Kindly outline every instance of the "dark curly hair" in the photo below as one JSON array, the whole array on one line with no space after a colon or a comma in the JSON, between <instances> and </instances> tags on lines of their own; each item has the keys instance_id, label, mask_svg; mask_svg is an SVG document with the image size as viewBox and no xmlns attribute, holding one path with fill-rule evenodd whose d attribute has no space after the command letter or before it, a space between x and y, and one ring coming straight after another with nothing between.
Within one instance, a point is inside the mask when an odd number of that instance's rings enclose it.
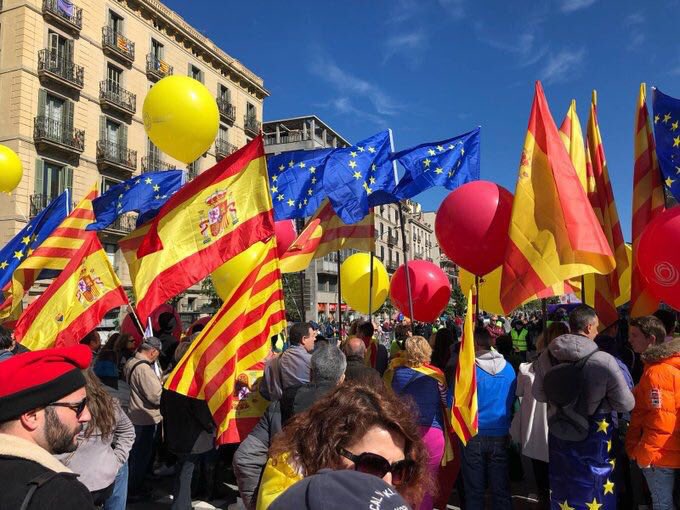
<instances>
[{"instance_id":1,"label":"dark curly hair","mask_svg":"<svg viewBox=\"0 0 680 510\"><path fill-rule=\"evenodd\" d=\"M415 460L416 464L413 478L407 483L396 488L415 508L419 505L425 491L432 492L433 484L427 466L429 457L423 443L415 420L416 412L395 395L391 390L370 387L357 382L345 382L317 402L309 409L291 419L281 433L274 438L269 454L273 460L287 454L293 457L307 477L325 468L336 469L345 469L339 449L345 448L358 440L373 426L378 426L399 434L405 438L404 458Z\"/></svg>"}]
</instances>

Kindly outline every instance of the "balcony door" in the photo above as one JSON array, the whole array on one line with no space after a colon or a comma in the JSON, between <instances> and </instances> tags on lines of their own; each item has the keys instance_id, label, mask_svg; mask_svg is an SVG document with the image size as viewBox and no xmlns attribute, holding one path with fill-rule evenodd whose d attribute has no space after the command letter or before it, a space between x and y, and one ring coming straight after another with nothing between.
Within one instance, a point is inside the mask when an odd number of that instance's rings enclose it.
<instances>
[{"instance_id":1,"label":"balcony door","mask_svg":"<svg viewBox=\"0 0 680 510\"><path fill-rule=\"evenodd\" d=\"M71 167L61 165L39 159L36 163L36 170L35 193L39 196L35 204L39 210L45 207L54 199L67 189L72 190L73 170Z\"/></svg>"},{"instance_id":2,"label":"balcony door","mask_svg":"<svg viewBox=\"0 0 680 510\"><path fill-rule=\"evenodd\" d=\"M74 46L73 41L66 38L60 34L49 30L49 42L50 68L55 69L67 70L67 66L73 62Z\"/></svg>"},{"instance_id":3,"label":"balcony door","mask_svg":"<svg viewBox=\"0 0 680 510\"><path fill-rule=\"evenodd\" d=\"M55 96L47 94L44 113L46 118L46 128L49 137L53 139L62 140L65 132L64 120L65 110L65 100Z\"/></svg>"},{"instance_id":4,"label":"balcony door","mask_svg":"<svg viewBox=\"0 0 680 510\"><path fill-rule=\"evenodd\" d=\"M123 34L123 18L114 12L110 10L108 12L108 26L112 33L117 35L118 34Z\"/></svg>"},{"instance_id":5,"label":"balcony door","mask_svg":"<svg viewBox=\"0 0 680 510\"><path fill-rule=\"evenodd\" d=\"M108 63L107 68L107 92L110 94L115 96L115 100L121 103L120 91L120 87L122 83L122 70Z\"/></svg>"}]
</instances>

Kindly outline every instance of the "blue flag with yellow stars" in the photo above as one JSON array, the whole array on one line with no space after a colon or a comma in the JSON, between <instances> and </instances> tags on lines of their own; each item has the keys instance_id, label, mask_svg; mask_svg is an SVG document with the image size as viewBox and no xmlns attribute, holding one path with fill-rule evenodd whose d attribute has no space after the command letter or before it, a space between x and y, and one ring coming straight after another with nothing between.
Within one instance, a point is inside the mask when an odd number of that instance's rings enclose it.
<instances>
[{"instance_id":1,"label":"blue flag with yellow stars","mask_svg":"<svg viewBox=\"0 0 680 510\"><path fill-rule=\"evenodd\" d=\"M369 212L369 208L395 201L391 193L395 186L394 167L389 158L391 145L389 131L383 131L348 148L335 149L327 156L323 180L324 188L337 215L347 224L353 224L362 220Z\"/></svg>"},{"instance_id":2,"label":"blue flag with yellow stars","mask_svg":"<svg viewBox=\"0 0 680 510\"><path fill-rule=\"evenodd\" d=\"M393 192L398 200L411 198L426 190L436 186L442 186L450 190L454 189L470 181L479 180L480 172L479 146L480 141L480 127L467 133L447 140L438 142L421 144L416 147L393 154L392 159L399 161L406 171Z\"/></svg>"},{"instance_id":3,"label":"blue flag with yellow stars","mask_svg":"<svg viewBox=\"0 0 680 510\"><path fill-rule=\"evenodd\" d=\"M680 201L680 100L666 95L654 87L653 95L654 129L657 156L666 187L676 199Z\"/></svg>"},{"instance_id":4,"label":"blue flag with yellow stars","mask_svg":"<svg viewBox=\"0 0 680 510\"><path fill-rule=\"evenodd\" d=\"M67 190L56 198L24 227L0 252L0 288L4 288L10 281L14 271L25 258L29 255L52 233L69 214L69 191Z\"/></svg>"},{"instance_id":5,"label":"blue flag with yellow stars","mask_svg":"<svg viewBox=\"0 0 680 510\"><path fill-rule=\"evenodd\" d=\"M107 227L117 219L121 214L134 211L140 213L137 222L138 226L152 218L166 201L183 185L183 170L171 170L160 172L149 172L120 183L112 187L92 202L96 221L88 226L87 230L101 230Z\"/></svg>"},{"instance_id":6,"label":"blue flag with yellow stars","mask_svg":"<svg viewBox=\"0 0 680 510\"><path fill-rule=\"evenodd\" d=\"M324 167L326 159L333 149L321 149L319 150L305 150L284 152L270 157L267 164L270 189L274 211L275 221L312 216L316 211L325 197L323 186Z\"/></svg>"}]
</instances>

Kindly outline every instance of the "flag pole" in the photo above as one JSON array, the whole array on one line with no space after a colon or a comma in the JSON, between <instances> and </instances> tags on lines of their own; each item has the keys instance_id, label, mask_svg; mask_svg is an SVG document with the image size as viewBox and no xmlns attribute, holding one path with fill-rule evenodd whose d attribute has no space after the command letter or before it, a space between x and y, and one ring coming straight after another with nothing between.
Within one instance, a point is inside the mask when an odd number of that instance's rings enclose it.
<instances>
[{"instance_id":1,"label":"flag pole","mask_svg":"<svg viewBox=\"0 0 680 510\"><path fill-rule=\"evenodd\" d=\"M143 337L145 332L145 328L143 327L134 307L131 305L129 305L129 312L133 320L133 321L142 335Z\"/></svg>"},{"instance_id":2,"label":"flag pole","mask_svg":"<svg viewBox=\"0 0 680 510\"><path fill-rule=\"evenodd\" d=\"M585 280L584 275L581 275L581 302L584 304L586 304L586 300L585 295L586 295L585 288Z\"/></svg>"},{"instance_id":3,"label":"flag pole","mask_svg":"<svg viewBox=\"0 0 680 510\"><path fill-rule=\"evenodd\" d=\"M341 267L341 251L337 249L337 264L338 286L338 303L337 307L338 321L338 332L339 342L343 341L342 340L342 325L343 323L341 309L342 296L341 285L340 273Z\"/></svg>"},{"instance_id":4,"label":"flag pole","mask_svg":"<svg viewBox=\"0 0 680 510\"><path fill-rule=\"evenodd\" d=\"M369 268L370 266L369 273L370 277L369 282L369 287L368 308L369 322L373 323L372 322L372 302L373 280L374 254L374 253L372 250L370 253L370 263Z\"/></svg>"},{"instance_id":5,"label":"flag pole","mask_svg":"<svg viewBox=\"0 0 680 510\"><path fill-rule=\"evenodd\" d=\"M475 319L474 323L476 324L479 316L479 276L475 275L475 281L476 297L473 299L475 304Z\"/></svg>"}]
</instances>

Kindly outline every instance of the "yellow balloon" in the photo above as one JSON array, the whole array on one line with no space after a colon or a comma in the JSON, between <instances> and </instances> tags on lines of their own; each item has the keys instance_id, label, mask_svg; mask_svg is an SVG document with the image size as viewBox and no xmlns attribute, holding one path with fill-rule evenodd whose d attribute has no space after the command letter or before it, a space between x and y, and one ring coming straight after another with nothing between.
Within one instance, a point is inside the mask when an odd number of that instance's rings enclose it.
<instances>
[{"instance_id":1,"label":"yellow balloon","mask_svg":"<svg viewBox=\"0 0 680 510\"><path fill-rule=\"evenodd\" d=\"M500 299L500 287L502 272L502 266L500 266L480 279L478 294L479 309L490 313L504 315ZM465 295L468 289L475 283L475 276L461 268L459 268L459 274L461 289Z\"/></svg>"},{"instance_id":2,"label":"yellow balloon","mask_svg":"<svg viewBox=\"0 0 680 510\"><path fill-rule=\"evenodd\" d=\"M225 302L244 280L246 276L256 265L263 255L266 248L264 243L258 242L243 252L228 261L218 268L211 274L215 290L222 300Z\"/></svg>"},{"instance_id":3,"label":"yellow balloon","mask_svg":"<svg viewBox=\"0 0 680 510\"><path fill-rule=\"evenodd\" d=\"M143 103L143 117L146 133L154 144L162 151L174 158L187 164L193 162L207 150L216 138L219 126L219 112L215 98L203 84L196 80L187 76L173 75L162 79L149 90Z\"/></svg>"},{"instance_id":4,"label":"yellow balloon","mask_svg":"<svg viewBox=\"0 0 680 510\"><path fill-rule=\"evenodd\" d=\"M628 260L628 268L626 268L620 276L619 281L619 286L621 293L620 297L615 300L615 306L618 307L630 301L631 293L631 278L632 256L632 248L630 245L626 245L626 253ZM594 274L589 274L584 276L585 289L586 293L586 303L592 306L594 304L595 282ZM576 296L580 298L580 294L578 292Z\"/></svg>"},{"instance_id":5,"label":"yellow balloon","mask_svg":"<svg viewBox=\"0 0 680 510\"><path fill-rule=\"evenodd\" d=\"M343 299L349 306L361 313L368 314L369 310L370 262L370 253L356 253L345 260L341 265L340 272ZM389 278L384 266L378 258L373 257L373 282L371 306L371 313L377 311L385 301L389 292Z\"/></svg>"},{"instance_id":6,"label":"yellow balloon","mask_svg":"<svg viewBox=\"0 0 680 510\"><path fill-rule=\"evenodd\" d=\"M23 173L22 164L17 154L11 149L3 145L0 145L0 192L11 193L18 185L21 180Z\"/></svg>"}]
</instances>

